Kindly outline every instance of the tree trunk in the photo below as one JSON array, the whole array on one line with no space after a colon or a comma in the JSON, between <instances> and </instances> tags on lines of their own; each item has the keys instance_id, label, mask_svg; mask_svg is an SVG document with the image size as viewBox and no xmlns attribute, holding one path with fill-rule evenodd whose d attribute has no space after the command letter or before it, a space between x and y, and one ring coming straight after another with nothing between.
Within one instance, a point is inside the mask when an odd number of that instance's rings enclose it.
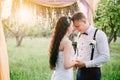
<instances>
[{"instance_id":1,"label":"tree trunk","mask_svg":"<svg viewBox=\"0 0 120 80\"><path fill-rule=\"evenodd\" d=\"M113 32L109 37L108 42L110 44L114 37L113 34L114 36Z\"/></svg>"},{"instance_id":2,"label":"tree trunk","mask_svg":"<svg viewBox=\"0 0 120 80\"><path fill-rule=\"evenodd\" d=\"M23 36L15 36L16 40L16 47L22 46L21 45L23 39Z\"/></svg>"},{"instance_id":3,"label":"tree trunk","mask_svg":"<svg viewBox=\"0 0 120 80\"><path fill-rule=\"evenodd\" d=\"M114 37L115 31L114 32L114 27L111 27L111 30L110 35L108 41L109 45L110 44Z\"/></svg>"},{"instance_id":4,"label":"tree trunk","mask_svg":"<svg viewBox=\"0 0 120 80\"><path fill-rule=\"evenodd\" d=\"M16 46L19 47L20 46L25 35L25 31L20 32L20 30L17 31L17 32L11 29L9 25L3 20L2 23L4 26L6 28L15 36L16 40Z\"/></svg>"},{"instance_id":5,"label":"tree trunk","mask_svg":"<svg viewBox=\"0 0 120 80\"><path fill-rule=\"evenodd\" d=\"M106 33L107 33L106 28L108 27L106 26L105 26L101 29Z\"/></svg>"},{"instance_id":6,"label":"tree trunk","mask_svg":"<svg viewBox=\"0 0 120 80\"><path fill-rule=\"evenodd\" d=\"M113 39L115 34L115 29L114 31L115 26L112 22L112 18L110 16L110 21L109 25L111 29L108 41L109 45Z\"/></svg>"},{"instance_id":7,"label":"tree trunk","mask_svg":"<svg viewBox=\"0 0 120 80\"><path fill-rule=\"evenodd\" d=\"M119 29L119 27L117 27L117 28L114 35L114 42L116 42L117 38L117 33Z\"/></svg>"}]
</instances>

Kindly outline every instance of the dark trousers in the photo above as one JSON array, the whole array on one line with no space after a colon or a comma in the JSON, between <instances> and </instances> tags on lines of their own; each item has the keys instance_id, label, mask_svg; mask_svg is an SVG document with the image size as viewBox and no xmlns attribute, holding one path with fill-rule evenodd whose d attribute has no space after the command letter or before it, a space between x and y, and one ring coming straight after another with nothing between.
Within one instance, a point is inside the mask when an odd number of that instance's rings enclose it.
<instances>
[{"instance_id":1,"label":"dark trousers","mask_svg":"<svg viewBox=\"0 0 120 80\"><path fill-rule=\"evenodd\" d=\"M77 71L77 80L100 80L101 78L101 72L100 68L79 68Z\"/></svg>"}]
</instances>

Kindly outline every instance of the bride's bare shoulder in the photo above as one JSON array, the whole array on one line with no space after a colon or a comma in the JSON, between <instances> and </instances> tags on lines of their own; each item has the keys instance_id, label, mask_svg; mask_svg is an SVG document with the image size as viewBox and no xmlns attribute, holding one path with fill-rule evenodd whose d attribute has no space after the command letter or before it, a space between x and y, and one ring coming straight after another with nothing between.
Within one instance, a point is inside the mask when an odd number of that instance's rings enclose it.
<instances>
[{"instance_id":1,"label":"bride's bare shoulder","mask_svg":"<svg viewBox=\"0 0 120 80\"><path fill-rule=\"evenodd\" d=\"M72 46L72 42L68 39L70 38L63 38L60 43L59 51L60 50L64 50L64 48L67 48L65 47L70 48Z\"/></svg>"},{"instance_id":2,"label":"bride's bare shoulder","mask_svg":"<svg viewBox=\"0 0 120 80\"><path fill-rule=\"evenodd\" d=\"M71 40L68 39L70 38L63 38L61 42L63 45L71 45L72 44Z\"/></svg>"}]
</instances>

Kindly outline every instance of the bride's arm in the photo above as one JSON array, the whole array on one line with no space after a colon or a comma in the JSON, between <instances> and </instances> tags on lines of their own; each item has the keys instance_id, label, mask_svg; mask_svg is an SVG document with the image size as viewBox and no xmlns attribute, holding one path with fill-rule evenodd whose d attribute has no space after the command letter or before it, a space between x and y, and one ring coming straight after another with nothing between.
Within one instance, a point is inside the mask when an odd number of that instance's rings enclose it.
<instances>
[{"instance_id":1,"label":"bride's arm","mask_svg":"<svg viewBox=\"0 0 120 80\"><path fill-rule=\"evenodd\" d=\"M71 41L66 41L64 45L64 58L63 56L64 64L64 68L67 69L71 68L72 67L76 64L78 63L76 61L71 59L70 56L72 44Z\"/></svg>"}]
</instances>

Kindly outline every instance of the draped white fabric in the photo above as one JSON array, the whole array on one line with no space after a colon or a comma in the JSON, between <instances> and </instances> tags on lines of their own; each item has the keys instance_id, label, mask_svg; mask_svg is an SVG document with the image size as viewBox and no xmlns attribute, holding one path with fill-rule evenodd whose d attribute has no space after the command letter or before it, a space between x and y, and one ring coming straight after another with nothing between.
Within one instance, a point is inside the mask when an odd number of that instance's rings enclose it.
<instances>
[{"instance_id":1,"label":"draped white fabric","mask_svg":"<svg viewBox=\"0 0 120 80\"><path fill-rule=\"evenodd\" d=\"M41 5L49 7L65 7L70 6L76 2L77 2L79 7L79 10L78 13L79 11L84 13L84 14L88 19L91 24L93 24L93 15L95 11L100 0L43 0L45 1L41 0L32 0L33 2L39 5Z\"/></svg>"},{"instance_id":2,"label":"draped white fabric","mask_svg":"<svg viewBox=\"0 0 120 80\"><path fill-rule=\"evenodd\" d=\"M0 21L0 80L9 80L10 79L9 76L9 68L8 57L6 45L5 38L2 25L1 20Z\"/></svg>"},{"instance_id":3,"label":"draped white fabric","mask_svg":"<svg viewBox=\"0 0 120 80\"><path fill-rule=\"evenodd\" d=\"M86 1L89 5L93 12L96 10L97 6L100 1L101 0L86 0Z\"/></svg>"},{"instance_id":4,"label":"draped white fabric","mask_svg":"<svg viewBox=\"0 0 120 80\"><path fill-rule=\"evenodd\" d=\"M34 3L48 7L64 7L69 6L75 3L77 1L71 2L41 2L33 1Z\"/></svg>"},{"instance_id":5,"label":"draped white fabric","mask_svg":"<svg viewBox=\"0 0 120 80\"><path fill-rule=\"evenodd\" d=\"M99 1L101 0L32 0L32 2L45 6L52 7L62 7L69 6L78 1L82 2L80 1L86 1L88 4L92 11L93 13L95 11Z\"/></svg>"}]
</instances>

